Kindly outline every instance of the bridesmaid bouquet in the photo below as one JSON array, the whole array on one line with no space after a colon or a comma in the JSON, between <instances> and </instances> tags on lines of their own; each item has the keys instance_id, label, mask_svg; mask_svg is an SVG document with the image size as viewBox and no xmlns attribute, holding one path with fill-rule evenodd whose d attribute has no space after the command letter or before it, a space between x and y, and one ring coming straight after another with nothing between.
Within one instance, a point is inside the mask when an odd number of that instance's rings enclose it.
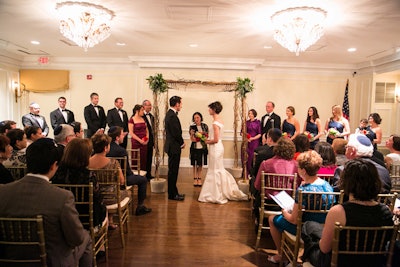
<instances>
[{"instance_id":1,"label":"bridesmaid bouquet","mask_svg":"<svg viewBox=\"0 0 400 267\"><path fill-rule=\"evenodd\" d=\"M196 142L200 142L205 150L206 146L207 148L205 141L207 140L208 136L209 135L205 132L197 132L195 133L196 141Z\"/></svg>"},{"instance_id":2,"label":"bridesmaid bouquet","mask_svg":"<svg viewBox=\"0 0 400 267\"><path fill-rule=\"evenodd\" d=\"M287 138L291 138L291 135L286 132L283 132L282 135L282 137Z\"/></svg>"},{"instance_id":3,"label":"bridesmaid bouquet","mask_svg":"<svg viewBox=\"0 0 400 267\"><path fill-rule=\"evenodd\" d=\"M145 136L141 139L145 142L149 139L147 138L149 137Z\"/></svg>"},{"instance_id":4,"label":"bridesmaid bouquet","mask_svg":"<svg viewBox=\"0 0 400 267\"><path fill-rule=\"evenodd\" d=\"M250 140L251 136L248 132L246 136L248 140L249 138Z\"/></svg>"},{"instance_id":5,"label":"bridesmaid bouquet","mask_svg":"<svg viewBox=\"0 0 400 267\"><path fill-rule=\"evenodd\" d=\"M332 135L336 137L339 133L339 131L334 128L330 128L328 131L328 135Z\"/></svg>"},{"instance_id":6,"label":"bridesmaid bouquet","mask_svg":"<svg viewBox=\"0 0 400 267\"><path fill-rule=\"evenodd\" d=\"M307 137L309 141L309 142L313 142L314 140L314 135L311 133L307 131L304 132L304 133Z\"/></svg>"}]
</instances>

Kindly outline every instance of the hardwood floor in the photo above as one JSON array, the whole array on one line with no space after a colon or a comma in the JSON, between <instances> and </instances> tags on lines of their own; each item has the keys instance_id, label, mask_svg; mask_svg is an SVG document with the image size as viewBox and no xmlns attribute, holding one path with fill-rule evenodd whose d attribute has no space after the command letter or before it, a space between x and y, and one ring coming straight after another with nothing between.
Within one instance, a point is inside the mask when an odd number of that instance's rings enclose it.
<instances>
[{"instance_id":1,"label":"hardwood floor","mask_svg":"<svg viewBox=\"0 0 400 267\"><path fill-rule=\"evenodd\" d=\"M277 264L267 263L267 250L256 252L253 248L256 238L250 202L239 202L231 201L224 205L201 203L197 201L201 188L193 186L192 176L189 168L181 168L178 180L178 188L181 193L186 193L185 201L173 201L167 199L167 193L158 194L150 193L150 184L148 188L148 192L145 204L153 209L152 213L142 216L130 216L129 232L126 236L126 246L124 250L121 246L117 230L109 231L109 256L107 264L102 258L98 260L98 267L113 266L196 266L277 266ZM261 248L274 248L273 242L268 232L262 235Z\"/></svg>"}]
</instances>

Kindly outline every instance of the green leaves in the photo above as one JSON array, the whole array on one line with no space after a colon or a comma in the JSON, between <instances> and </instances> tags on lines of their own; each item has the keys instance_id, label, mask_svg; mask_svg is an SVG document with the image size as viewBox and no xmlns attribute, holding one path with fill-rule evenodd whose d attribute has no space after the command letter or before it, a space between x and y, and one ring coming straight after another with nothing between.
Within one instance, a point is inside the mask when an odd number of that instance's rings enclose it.
<instances>
[{"instance_id":1,"label":"green leaves","mask_svg":"<svg viewBox=\"0 0 400 267\"><path fill-rule=\"evenodd\" d=\"M237 84L235 88L235 92L238 97L241 98L245 98L247 93L252 92L254 89L254 85L250 80L249 78L245 78L243 79L239 77L237 79Z\"/></svg>"},{"instance_id":2,"label":"green leaves","mask_svg":"<svg viewBox=\"0 0 400 267\"><path fill-rule=\"evenodd\" d=\"M169 87L166 81L163 77L161 73L159 73L154 76L149 76L149 78L145 79L148 81L149 87L153 92L154 93L158 94L163 93L167 91Z\"/></svg>"}]
</instances>

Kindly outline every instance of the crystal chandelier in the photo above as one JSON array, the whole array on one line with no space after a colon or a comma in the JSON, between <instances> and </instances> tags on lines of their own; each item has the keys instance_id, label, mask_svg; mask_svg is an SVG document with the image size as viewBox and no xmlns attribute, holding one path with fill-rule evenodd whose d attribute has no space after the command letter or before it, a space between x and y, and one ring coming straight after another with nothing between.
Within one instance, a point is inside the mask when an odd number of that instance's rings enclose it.
<instances>
[{"instance_id":1,"label":"crystal chandelier","mask_svg":"<svg viewBox=\"0 0 400 267\"><path fill-rule=\"evenodd\" d=\"M299 52L303 52L310 46L317 42L323 34L323 23L326 17L327 12L323 9L311 7L293 7L295 8L290 8L277 12L271 16L271 19L275 30L274 39L281 45L289 50L290 52L294 52L298 57Z\"/></svg>"},{"instance_id":2,"label":"crystal chandelier","mask_svg":"<svg viewBox=\"0 0 400 267\"><path fill-rule=\"evenodd\" d=\"M67 38L86 50L107 39L110 35L111 30L110 26L110 22L114 16L114 12L105 8L102 6L84 2L78 2L66 1L68 2L58 3L56 7L60 15L60 32Z\"/></svg>"}]
</instances>

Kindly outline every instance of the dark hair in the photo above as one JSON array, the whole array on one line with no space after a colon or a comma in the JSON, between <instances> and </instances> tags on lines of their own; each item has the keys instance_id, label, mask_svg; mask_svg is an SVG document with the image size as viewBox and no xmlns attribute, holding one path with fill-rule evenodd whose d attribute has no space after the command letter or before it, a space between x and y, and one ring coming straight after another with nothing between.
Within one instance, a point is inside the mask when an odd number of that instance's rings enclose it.
<instances>
[{"instance_id":1,"label":"dark hair","mask_svg":"<svg viewBox=\"0 0 400 267\"><path fill-rule=\"evenodd\" d=\"M39 129L41 129L40 127L36 126L28 126L24 128L24 132L25 132L27 138L30 139L32 135L33 135L37 134Z\"/></svg>"},{"instance_id":2,"label":"dark hair","mask_svg":"<svg viewBox=\"0 0 400 267\"><path fill-rule=\"evenodd\" d=\"M199 112L195 112L192 116L192 120L194 123L194 119L195 115L198 115L200 117L201 121L203 121L203 117L201 113Z\"/></svg>"},{"instance_id":3,"label":"dark hair","mask_svg":"<svg viewBox=\"0 0 400 267\"><path fill-rule=\"evenodd\" d=\"M217 102L214 102L208 105L209 108L213 110L216 114L218 114L222 111L223 107L221 103L219 101L215 101Z\"/></svg>"},{"instance_id":4,"label":"dark hair","mask_svg":"<svg viewBox=\"0 0 400 267\"><path fill-rule=\"evenodd\" d=\"M6 147L10 144L10 140L7 136L3 135L0 135L0 152L1 152L5 153L6 151Z\"/></svg>"},{"instance_id":5,"label":"dark hair","mask_svg":"<svg viewBox=\"0 0 400 267\"><path fill-rule=\"evenodd\" d=\"M333 150L332 146L329 143L321 141L322 142L318 142L315 147L315 151L320 154L323 160L322 166L328 166L335 165L336 161L336 157Z\"/></svg>"},{"instance_id":6,"label":"dark hair","mask_svg":"<svg viewBox=\"0 0 400 267\"><path fill-rule=\"evenodd\" d=\"M181 103L181 100L182 98L178 96L173 96L169 99L169 103L170 107L173 107L177 105L175 104Z\"/></svg>"},{"instance_id":7,"label":"dark hair","mask_svg":"<svg viewBox=\"0 0 400 267\"><path fill-rule=\"evenodd\" d=\"M369 161L358 158L349 161L345 164L340 180L340 186L344 191L345 195L353 194L354 198L358 200L364 201L374 199L376 198L377 194L379 194L381 190L381 181L377 170L374 164Z\"/></svg>"},{"instance_id":8,"label":"dark hair","mask_svg":"<svg viewBox=\"0 0 400 267\"><path fill-rule=\"evenodd\" d=\"M102 153L106 147L110 144L111 140L111 137L110 137L105 134L96 134L91 137L91 139L93 147L93 151L95 154Z\"/></svg>"},{"instance_id":9,"label":"dark hair","mask_svg":"<svg viewBox=\"0 0 400 267\"><path fill-rule=\"evenodd\" d=\"M278 128L272 128L270 129L269 129L267 133L267 137L270 137L275 144L282 136L282 131Z\"/></svg>"},{"instance_id":10,"label":"dark hair","mask_svg":"<svg viewBox=\"0 0 400 267\"><path fill-rule=\"evenodd\" d=\"M93 93L92 92L90 96L91 100L94 96L100 96L96 93L94 92Z\"/></svg>"},{"instance_id":11,"label":"dark hair","mask_svg":"<svg viewBox=\"0 0 400 267\"><path fill-rule=\"evenodd\" d=\"M368 116L371 117L372 117L373 121L377 124L379 125L379 123L380 125L382 120L379 114L377 113L372 113Z\"/></svg>"},{"instance_id":12,"label":"dark hair","mask_svg":"<svg viewBox=\"0 0 400 267\"><path fill-rule=\"evenodd\" d=\"M307 136L305 134L301 133L302 134L298 134L293 140L294 145L295 143L296 152L304 152L309 150L310 148L310 143Z\"/></svg>"},{"instance_id":13,"label":"dark hair","mask_svg":"<svg viewBox=\"0 0 400 267\"><path fill-rule=\"evenodd\" d=\"M24 137L25 133L22 129L15 128L17 129L11 129L7 132L6 136L10 139L10 144L15 150L19 150L20 149L16 147L16 142L18 141L22 141Z\"/></svg>"},{"instance_id":14,"label":"dark hair","mask_svg":"<svg viewBox=\"0 0 400 267\"><path fill-rule=\"evenodd\" d=\"M292 106L288 106L287 109L288 109L293 113L291 114L295 115L295 108Z\"/></svg>"},{"instance_id":15,"label":"dark hair","mask_svg":"<svg viewBox=\"0 0 400 267\"><path fill-rule=\"evenodd\" d=\"M368 124L368 120L364 118L365 119L361 119L360 122L361 123L363 123Z\"/></svg>"},{"instance_id":16,"label":"dark hair","mask_svg":"<svg viewBox=\"0 0 400 267\"><path fill-rule=\"evenodd\" d=\"M317 152L313 150L309 150L300 154L297 158L298 167L305 170L308 175L311 176L315 176L320 168L322 164L323 161L321 157Z\"/></svg>"},{"instance_id":17,"label":"dark hair","mask_svg":"<svg viewBox=\"0 0 400 267\"><path fill-rule=\"evenodd\" d=\"M73 121L70 125L73 127L75 135L77 133L80 133L81 129L81 123L76 121L74 123Z\"/></svg>"},{"instance_id":18,"label":"dark hair","mask_svg":"<svg viewBox=\"0 0 400 267\"><path fill-rule=\"evenodd\" d=\"M2 134L11 129L12 129L12 125L16 125L16 122L11 120L7 120L0 122L0 134Z\"/></svg>"},{"instance_id":19,"label":"dark hair","mask_svg":"<svg viewBox=\"0 0 400 267\"><path fill-rule=\"evenodd\" d=\"M137 104L136 104L133 109L133 111L132 109L133 115L132 115L133 117L136 113L136 112L141 110L142 107L143 109L143 105Z\"/></svg>"},{"instance_id":20,"label":"dark hair","mask_svg":"<svg viewBox=\"0 0 400 267\"><path fill-rule=\"evenodd\" d=\"M255 109L250 109L249 112L253 112L251 113L255 116L253 117L257 117L257 113Z\"/></svg>"},{"instance_id":21,"label":"dark hair","mask_svg":"<svg viewBox=\"0 0 400 267\"><path fill-rule=\"evenodd\" d=\"M116 97L118 98L115 98L114 102L115 104L118 100L122 100L122 98L121 97Z\"/></svg>"},{"instance_id":22,"label":"dark hair","mask_svg":"<svg viewBox=\"0 0 400 267\"><path fill-rule=\"evenodd\" d=\"M275 155L286 160L290 160L293 159L295 152L295 146L292 141L286 138L280 138L277 143L278 144L273 147L273 151Z\"/></svg>"},{"instance_id":23,"label":"dark hair","mask_svg":"<svg viewBox=\"0 0 400 267\"><path fill-rule=\"evenodd\" d=\"M58 98L58 102L61 98L62 99L66 101L66 98L62 96Z\"/></svg>"},{"instance_id":24,"label":"dark hair","mask_svg":"<svg viewBox=\"0 0 400 267\"><path fill-rule=\"evenodd\" d=\"M319 119L319 115L317 110L316 107L312 106L309 109L312 109L313 110L313 114L311 118L308 114L308 110L307 111L307 117L306 121L309 122L311 122L311 119L313 119L314 123L318 117Z\"/></svg>"},{"instance_id":25,"label":"dark hair","mask_svg":"<svg viewBox=\"0 0 400 267\"><path fill-rule=\"evenodd\" d=\"M27 147L26 153L27 169L28 173L39 174L44 174L48 173L51 167L55 162L59 162L61 158L61 150L57 149L57 145L53 139L49 138L40 138Z\"/></svg>"},{"instance_id":26,"label":"dark hair","mask_svg":"<svg viewBox=\"0 0 400 267\"><path fill-rule=\"evenodd\" d=\"M108 131L108 136L112 138L110 139L114 142L115 141L117 137L121 135L121 130L122 132L123 128L119 126L112 126Z\"/></svg>"},{"instance_id":27,"label":"dark hair","mask_svg":"<svg viewBox=\"0 0 400 267\"><path fill-rule=\"evenodd\" d=\"M393 149L397 150L395 151L400 151L400 136L396 135L392 135L393 137Z\"/></svg>"},{"instance_id":28,"label":"dark hair","mask_svg":"<svg viewBox=\"0 0 400 267\"><path fill-rule=\"evenodd\" d=\"M87 167L89 164L89 159L92 153L92 144L89 139L75 138L70 141L65 147L61 161L59 166L64 166L68 168L77 169L81 169Z\"/></svg>"}]
</instances>

